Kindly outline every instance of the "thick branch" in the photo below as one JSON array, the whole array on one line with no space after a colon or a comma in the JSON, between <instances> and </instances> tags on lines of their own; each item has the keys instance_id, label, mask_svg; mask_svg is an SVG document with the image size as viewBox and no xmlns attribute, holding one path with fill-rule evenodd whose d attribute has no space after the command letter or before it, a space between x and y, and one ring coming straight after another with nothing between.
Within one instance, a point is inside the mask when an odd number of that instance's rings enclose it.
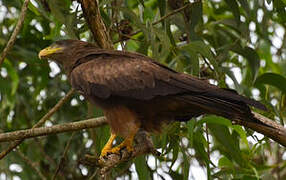
<instances>
[{"instance_id":1,"label":"thick branch","mask_svg":"<svg viewBox=\"0 0 286 180\"><path fill-rule=\"evenodd\" d=\"M38 123L35 124L32 128L32 129L38 127L42 126L45 122L48 119L66 102L72 95L75 91L76 90L72 89L66 94L66 96L61 99L51 110L40 119ZM0 153L0 161L3 158L10 152L20 144L22 143L24 139L20 139L15 141L11 144L10 144L8 148Z\"/></svg>"},{"instance_id":2,"label":"thick branch","mask_svg":"<svg viewBox=\"0 0 286 180\"><path fill-rule=\"evenodd\" d=\"M132 159L133 158L142 154L152 153L156 155L157 153L153 146L153 144L150 138L143 133L142 135L137 135L136 137L137 143L134 148L134 151L130 156L125 148L121 153L120 155L114 154L109 155L107 158L103 158L97 159L96 157L90 156L86 156L86 157L83 162L85 162L101 167L100 172L101 175L103 179L107 176L108 171L113 167L124 161L127 161ZM236 122L239 124L249 128L260 133L261 133L277 142L282 145L286 147L286 129L282 126L276 122L269 119L255 112L253 112L254 116L265 125L260 124L246 121Z\"/></svg>"},{"instance_id":3,"label":"thick branch","mask_svg":"<svg viewBox=\"0 0 286 180\"><path fill-rule=\"evenodd\" d=\"M48 127L34 128L25 130L13 131L15 132L1 133L0 136L0 142L4 142L18 140L40 136L43 136L53 134L79 130L83 129L94 128L106 124L106 120L105 117L98 117L100 118L95 118L69 123L65 123ZM271 120L264 116L253 111L253 113L257 119L268 126L252 122L244 121L240 121L236 123L238 124L247 127L253 130L263 134L268 137L272 139L282 145L286 147L286 129L282 126L276 122Z\"/></svg>"},{"instance_id":4,"label":"thick branch","mask_svg":"<svg viewBox=\"0 0 286 180\"><path fill-rule=\"evenodd\" d=\"M80 130L82 129L93 128L106 124L106 120L105 117L101 117L97 118L94 118L86 120L78 121L79 122L65 123L48 127L32 128L32 129L13 131L15 132L1 133L0 136L0 142L11 141L18 140L35 137L39 136L43 136L53 134Z\"/></svg>"},{"instance_id":5,"label":"thick branch","mask_svg":"<svg viewBox=\"0 0 286 180\"><path fill-rule=\"evenodd\" d=\"M81 160L81 163L91 166L96 166L100 167L100 172L101 179L106 179L108 176L109 171L114 167L122 162L128 161L140 155L152 153L156 156L159 156L160 154L154 147L151 137L145 131L141 130L136 134L135 141L134 150L131 155L126 149L122 149L120 153L121 154L111 154L106 157L102 157L98 158L94 156L86 155L84 159Z\"/></svg>"},{"instance_id":6,"label":"thick branch","mask_svg":"<svg viewBox=\"0 0 286 180\"><path fill-rule=\"evenodd\" d=\"M144 131L140 131L137 135L135 139L137 143L134 147L134 152L130 155L125 148L122 150L120 155L115 154L111 154L106 157L108 158L99 158L92 156L87 156L83 161L85 164L94 165L101 167L100 172L103 177L108 173L109 169L124 161L130 160L142 154L152 153L158 156L158 152L154 149L153 144L149 136ZM42 136L52 134L73 131L90 128L94 128L106 124L106 120L105 117L96 118L75 122L62 124L49 127L36 128L0 134L0 142L9 141L20 139L21 142L24 138L30 138L38 136ZM286 131L284 127L277 123L257 113L253 112L253 113L257 119L268 126L257 123L242 121L237 123L239 124L261 133L270 138L274 140L280 144L286 147Z\"/></svg>"},{"instance_id":7,"label":"thick branch","mask_svg":"<svg viewBox=\"0 0 286 180\"><path fill-rule=\"evenodd\" d=\"M108 49L112 49L112 44L106 27L103 21L101 16L100 11L97 0L81 0L81 6L83 10L84 16L92 33L95 40L101 48Z\"/></svg>"},{"instance_id":8,"label":"thick branch","mask_svg":"<svg viewBox=\"0 0 286 180\"><path fill-rule=\"evenodd\" d=\"M240 125L242 125L260 133L272 139L282 145L286 147L286 129L282 126L276 122L271 120L264 116L255 112L251 112L254 114L255 118L262 122L263 123L261 124L258 123L246 121L242 121L236 122ZM262 124L266 124L268 126L262 125Z\"/></svg>"},{"instance_id":9,"label":"thick branch","mask_svg":"<svg viewBox=\"0 0 286 180\"><path fill-rule=\"evenodd\" d=\"M16 26L8 42L1 55L0 60L0 68L8 52L13 46L16 40L16 38L20 31L24 21L27 9L28 9L29 0L25 0L21 10L20 16Z\"/></svg>"}]
</instances>

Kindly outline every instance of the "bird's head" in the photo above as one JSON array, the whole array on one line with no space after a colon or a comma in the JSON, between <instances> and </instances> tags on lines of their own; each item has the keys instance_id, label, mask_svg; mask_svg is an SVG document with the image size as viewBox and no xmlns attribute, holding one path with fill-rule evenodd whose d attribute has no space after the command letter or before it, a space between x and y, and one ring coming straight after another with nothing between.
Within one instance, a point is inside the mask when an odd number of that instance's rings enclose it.
<instances>
[{"instance_id":1,"label":"bird's head","mask_svg":"<svg viewBox=\"0 0 286 180\"><path fill-rule=\"evenodd\" d=\"M78 46L83 43L84 43L83 41L73 40L61 40L54 42L54 43L40 51L38 55L40 59L50 59L55 61L59 63L59 64L63 64L64 62L67 58L74 50L74 49L79 48Z\"/></svg>"},{"instance_id":2,"label":"bird's head","mask_svg":"<svg viewBox=\"0 0 286 180\"><path fill-rule=\"evenodd\" d=\"M77 40L59 40L44 49L40 51L38 55L40 59L49 59L54 61L60 65L61 65L67 70L69 70L70 66L72 66L74 63L88 52L87 49L97 47L94 45L83 41Z\"/></svg>"}]
</instances>

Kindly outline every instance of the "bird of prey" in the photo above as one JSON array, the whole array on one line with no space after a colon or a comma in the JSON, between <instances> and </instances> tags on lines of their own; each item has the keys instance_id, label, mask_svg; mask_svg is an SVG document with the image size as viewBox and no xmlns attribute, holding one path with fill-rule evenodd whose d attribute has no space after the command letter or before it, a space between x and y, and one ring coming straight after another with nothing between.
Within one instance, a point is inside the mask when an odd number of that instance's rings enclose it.
<instances>
[{"instance_id":1,"label":"bird of prey","mask_svg":"<svg viewBox=\"0 0 286 180\"><path fill-rule=\"evenodd\" d=\"M131 153L133 149L133 140L136 133L141 128L149 132L160 132L164 124L176 121L187 121L194 117L206 114L212 114L225 117L231 120L257 122L250 110L249 105L263 110L267 110L264 105L254 100L242 96L238 94L233 90L220 88L200 79L184 73L177 72L163 65L144 55L132 52L102 49L90 43L77 40L61 40L40 51L39 58L44 58L53 60L63 67L73 88L77 90L91 102L103 110L111 129L111 134L110 138L101 152L102 157L112 153L119 153L121 148L125 147ZM116 147L112 147L112 143L117 135L123 137L124 141Z\"/></svg>"}]
</instances>

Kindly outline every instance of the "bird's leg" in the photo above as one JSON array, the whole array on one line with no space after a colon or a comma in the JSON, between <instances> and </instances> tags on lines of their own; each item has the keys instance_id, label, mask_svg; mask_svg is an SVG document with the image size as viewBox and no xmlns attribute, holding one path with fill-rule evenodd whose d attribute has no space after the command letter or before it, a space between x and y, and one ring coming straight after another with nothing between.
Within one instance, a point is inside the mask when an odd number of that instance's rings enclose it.
<instances>
[{"instance_id":1,"label":"bird's leg","mask_svg":"<svg viewBox=\"0 0 286 180\"><path fill-rule=\"evenodd\" d=\"M139 127L135 127L137 128L134 128L124 140L122 143L117 146L113 148L112 148L111 152L115 154L120 154L120 150L125 147L126 147L127 150L130 154L133 150L133 141L135 136L139 129Z\"/></svg>"},{"instance_id":2,"label":"bird's leg","mask_svg":"<svg viewBox=\"0 0 286 180\"><path fill-rule=\"evenodd\" d=\"M112 153L112 144L115 138L116 138L116 134L112 133L111 134L111 135L109 139L105 145L101 152L101 155L99 156L103 157L107 155L108 153Z\"/></svg>"}]
</instances>

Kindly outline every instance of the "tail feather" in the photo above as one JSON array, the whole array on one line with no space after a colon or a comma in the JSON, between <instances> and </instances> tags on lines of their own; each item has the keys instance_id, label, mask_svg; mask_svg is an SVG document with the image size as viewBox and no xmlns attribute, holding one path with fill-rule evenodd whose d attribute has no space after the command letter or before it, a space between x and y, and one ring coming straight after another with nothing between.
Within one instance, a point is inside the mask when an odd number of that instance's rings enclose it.
<instances>
[{"instance_id":1,"label":"tail feather","mask_svg":"<svg viewBox=\"0 0 286 180\"><path fill-rule=\"evenodd\" d=\"M212 89L214 90L207 91L204 95L209 97L213 97L228 101L231 101L242 102L246 104L265 111L268 109L263 104L259 102L249 98L239 95L236 91L229 89Z\"/></svg>"},{"instance_id":2,"label":"tail feather","mask_svg":"<svg viewBox=\"0 0 286 180\"><path fill-rule=\"evenodd\" d=\"M250 116L252 116L250 109L245 103L237 102L227 101L223 99L216 98L212 98L205 96L200 96L184 95L184 96L177 97L182 101L189 104L189 106L194 106L199 107L202 111L201 115L202 114L214 114L220 116L222 116L229 119L240 119L242 120L246 118L250 118Z\"/></svg>"}]
</instances>

